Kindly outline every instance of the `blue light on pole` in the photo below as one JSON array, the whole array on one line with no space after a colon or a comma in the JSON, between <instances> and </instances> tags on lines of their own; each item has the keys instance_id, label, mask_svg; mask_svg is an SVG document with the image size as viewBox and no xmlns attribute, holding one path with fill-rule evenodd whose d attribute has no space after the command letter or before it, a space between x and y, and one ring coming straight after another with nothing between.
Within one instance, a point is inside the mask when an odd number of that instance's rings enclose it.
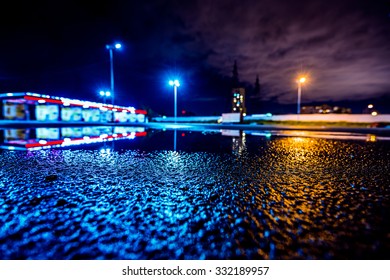
<instances>
[{"instance_id":1,"label":"blue light on pole","mask_svg":"<svg viewBox=\"0 0 390 280\"><path fill-rule=\"evenodd\" d=\"M111 92L109 91L101 91L99 92L100 96L104 97L103 98L103 103L106 103L106 97L110 97L111 96Z\"/></svg>"},{"instance_id":2,"label":"blue light on pole","mask_svg":"<svg viewBox=\"0 0 390 280\"><path fill-rule=\"evenodd\" d=\"M180 85L180 82L177 80L170 80L169 83L169 85L174 87L174 120L176 124L177 121L177 89Z\"/></svg>"},{"instance_id":3,"label":"blue light on pole","mask_svg":"<svg viewBox=\"0 0 390 280\"><path fill-rule=\"evenodd\" d=\"M123 46L119 43L117 43L113 45L106 45L106 47L109 51L110 57L110 68L111 86L111 99L113 105L114 103L114 98L115 94L114 89L114 77L113 60L113 49L119 49Z\"/></svg>"}]
</instances>

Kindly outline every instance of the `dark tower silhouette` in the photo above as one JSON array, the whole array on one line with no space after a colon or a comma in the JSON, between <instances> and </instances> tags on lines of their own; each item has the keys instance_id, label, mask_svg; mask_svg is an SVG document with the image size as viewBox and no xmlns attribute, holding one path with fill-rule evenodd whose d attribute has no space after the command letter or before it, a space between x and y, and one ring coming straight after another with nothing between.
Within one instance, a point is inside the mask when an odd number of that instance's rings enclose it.
<instances>
[{"instance_id":1,"label":"dark tower silhouette","mask_svg":"<svg viewBox=\"0 0 390 280\"><path fill-rule=\"evenodd\" d=\"M259 77L257 74L256 79L254 91L254 95L255 97L260 98L260 86Z\"/></svg>"},{"instance_id":2,"label":"dark tower silhouette","mask_svg":"<svg viewBox=\"0 0 390 280\"><path fill-rule=\"evenodd\" d=\"M235 59L232 73L233 74L232 81L232 88L240 87L239 86L239 79L238 74L237 63Z\"/></svg>"},{"instance_id":3,"label":"dark tower silhouette","mask_svg":"<svg viewBox=\"0 0 390 280\"><path fill-rule=\"evenodd\" d=\"M261 110L261 88L259 80L259 75L256 75L256 78L254 86L252 93L250 97L250 101L248 103L248 109L252 115L260 112Z\"/></svg>"}]
</instances>

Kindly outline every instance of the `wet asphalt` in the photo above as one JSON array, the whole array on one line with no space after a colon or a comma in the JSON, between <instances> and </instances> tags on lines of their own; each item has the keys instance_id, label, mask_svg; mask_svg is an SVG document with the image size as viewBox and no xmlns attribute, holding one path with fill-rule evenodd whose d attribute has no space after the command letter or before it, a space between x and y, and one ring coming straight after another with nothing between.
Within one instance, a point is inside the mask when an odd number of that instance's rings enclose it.
<instances>
[{"instance_id":1,"label":"wet asphalt","mask_svg":"<svg viewBox=\"0 0 390 280\"><path fill-rule=\"evenodd\" d=\"M257 137L231 138L218 135L186 134L178 151L156 144L171 141L169 133L152 134L138 146L130 145L112 150L88 149L25 151L0 151L0 259L390 259L390 142L347 141L292 137L275 137L265 140Z\"/></svg>"}]
</instances>

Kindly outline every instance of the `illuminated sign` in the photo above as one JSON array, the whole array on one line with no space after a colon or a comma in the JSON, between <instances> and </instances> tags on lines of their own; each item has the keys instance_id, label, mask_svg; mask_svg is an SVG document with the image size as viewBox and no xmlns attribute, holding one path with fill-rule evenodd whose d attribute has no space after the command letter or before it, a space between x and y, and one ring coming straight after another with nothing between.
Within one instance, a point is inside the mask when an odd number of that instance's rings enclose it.
<instances>
[{"instance_id":1,"label":"illuminated sign","mask_svg":"<svg viewBox=\"0 0 390 280\"><path fill-rule=\"evenodd\" d=\"M4 119L9 120L22 120L26 119L25 108L25 104L16 103L12 102L5 102L7 101L3 102L3 113Z\"/></svg>"},{"instance_id":2,"label":"illuminated sign","mask_svg":"<svg viewBox=\"0 0 390 280\"><path fill-rule=\"evenodd\" d=\"M58 106L54 105L38 105L35 107L36 119L36 120L41 121L58 121L59 115L59 110Z\"/></svg>"},{"instance_id":3,"label":"illuminated sign","mask_svg":"<svg viewBox=\"0 0 390 280\"><path fill-rule=\"evenodd\" d=\"M87 122L96 122L100 121L100 110L98 109L83 109L82 112L83 120Z\"/></svg>"},{"instance_id":4,"label":"illuminated sign","mask_svg":"<svg viewBox=\"0 0 390 280\"><path fill-rule=\"evenodd\" d=\"M61 120L64 121L81 121L82 119L83 111L81 107L66 107L61 109Z\"/></svg>"}]
</instances>

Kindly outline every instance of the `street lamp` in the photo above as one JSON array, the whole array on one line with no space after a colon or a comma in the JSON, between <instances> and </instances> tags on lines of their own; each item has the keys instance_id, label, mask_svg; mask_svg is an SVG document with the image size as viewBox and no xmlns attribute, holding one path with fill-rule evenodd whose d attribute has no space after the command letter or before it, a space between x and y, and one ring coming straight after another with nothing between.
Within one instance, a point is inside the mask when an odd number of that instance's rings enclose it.
<instances>
[{"instance_id":1,"label":"street lamp","mask_svg":"<svg viewBox=\"0 0 390 280\"><path fill-rule=\"evenodd\" d=\"M114 103L114 95L115 97L114 88L114 76L113 59L113 50L115 49L119 49L122 47L121 44L117 43L113 45L106 45L106 47L109 51L110 57L110 68L111 86L111 99L113 105Z\"/></svg>"},{"instance_id":2,"label":"street lamp","mask_svg":"<svg viewBox=\"0 0 390 280\"><path fill-rule=\"evenodd\" d=\"M169 85L174 87L174 120L176 124L177 121L177 89L180 85L180 82L177 80L170 80L169 83Z\"/></svg>"},{"instance_id":3,"label":"street lamp","mask_svg":"<svg viewBox=\"0 0 390 280\"><path fill-rule=\"evenodd\" d=\"M101 91L99 92L100 96L104 97L103 98L103 103L106 103L106 97L110 97L111 96L111 92L109 91Z\"/></svg>"},{"instance_id":4,"label":"street lamp","mask_svg":"<svg viewBox=\"0 0 390 280\"><path fill-rule=\"evenodd\" d=\"M297 114L300 114L301 112L300 105L301 101L301 97L302 85L306 80L306 78L304 77L300 77L302 78L299 78L297 82L298 84L298 92L297 109Z\"/></svg>"}]
</instances>

